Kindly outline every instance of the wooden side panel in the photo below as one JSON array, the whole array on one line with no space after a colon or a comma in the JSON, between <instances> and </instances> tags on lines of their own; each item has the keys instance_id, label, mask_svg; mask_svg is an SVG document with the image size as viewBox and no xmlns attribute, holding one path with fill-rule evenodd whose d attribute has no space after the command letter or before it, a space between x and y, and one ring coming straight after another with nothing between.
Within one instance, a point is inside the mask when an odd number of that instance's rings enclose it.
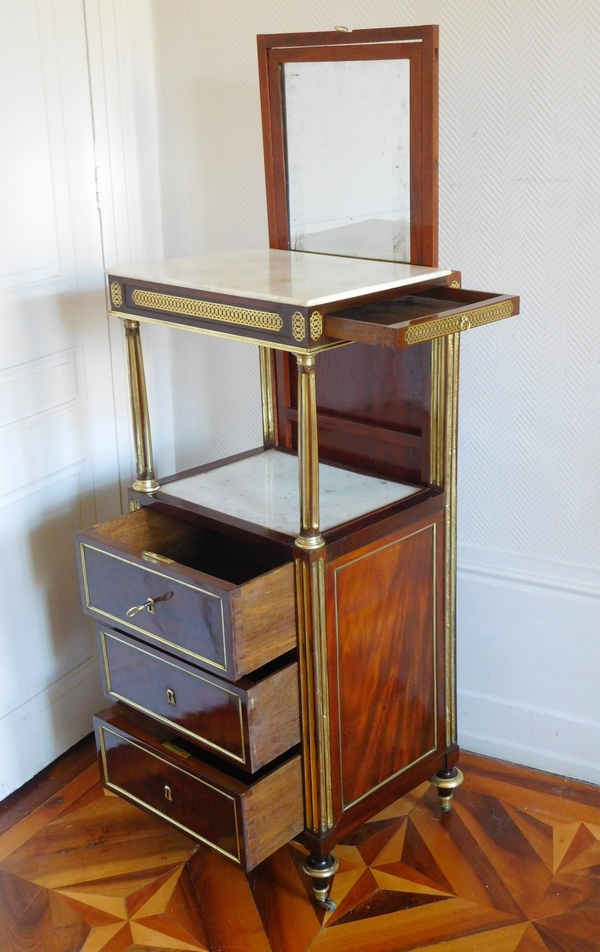
<instances>
[{"instance_id":1,"label":"wooden side panel","mask_svg":"<svg viewBox=\"0 0 600 952\"><path fill-rule=\"evenodd\" d=\"M250 870L300 833L304 827L304 803L302 791L302 780L301 759L299 754L253 786L243 800L245 867Z\"/></svg>"},{"instance_id":2,"label":"wooden side panel","mask_svg":"<svg viewBox=\"0 0 600 952\"><path fill-rule=\"evenodd\" d=\"M443 522L440 516L417 523L400 533L378 540L331 563L328 570L328 624L334 691L337 696L332 742L339 755L339 807L343 812L363 800L443 746L443 647L442 582Z\"/></svg>"},{"instance_id":3,"label":"wooden side panel","mask_svg":"<svg viewBox=\"0 0 600 952\"><path fill-rule=\"evenodd\" d=\"M254 671L274 658L296 647L296 625L293 563L288 563L246 584L232 595L230 603L230 620L235 658L236 677Z\"/></svg>"},{"instance_id":4,"label":"wooden side panel","mask_svg":"<svg viewBox=\"0 0 600 952\"><path fill-rule=\"evenodd\" d=\"M247 715L249 722L249 734L250 756L255 769L270 762L282 753L300 742L300 727L298 665L294 662L258 684L249 691Z\"/></svg>"}]
</instances>

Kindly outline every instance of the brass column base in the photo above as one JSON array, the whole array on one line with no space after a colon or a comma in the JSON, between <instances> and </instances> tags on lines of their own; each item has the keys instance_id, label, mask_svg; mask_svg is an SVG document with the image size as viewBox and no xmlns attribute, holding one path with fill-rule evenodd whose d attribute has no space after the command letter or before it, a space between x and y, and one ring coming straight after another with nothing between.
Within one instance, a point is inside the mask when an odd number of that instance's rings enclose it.
<instances>
[{"instance_id":1,"label":"brass column base","mask_svg":"<svg viewBox=\"0 0 600 952\"><path fill-rule=\"evenodd\" d=\"M328 894L332 879L339 868L339 860L331 854L321 857L311 853L306 859L303 866L304 873L311 877L315 897L323 908L331 912L337 908L337 904Z\"/></svg>"},{"instance_id":2,"label":"brass column base","mask_svg":"<svg viewBox=\"0 0 600 952\"><path fill-rule=\"evenodd\" d=\"M131 488L135 491L149 493L156 492L160 487L160 483L154 478L149 479L136 479L133 483Z\"/></svg>"},{"instance_id":3,"label":"brass column base","mask_svg":"<svg viewBox=\"0 0 600 952\"><path fill-rule=\"evenodd\" d=\"M441 771L432 777L430 782L437 787L442 812L449 812L452 808L452 800L455 789L463 783L464 776L461 770L455 767Z\"/></svg>"}]
</instances>

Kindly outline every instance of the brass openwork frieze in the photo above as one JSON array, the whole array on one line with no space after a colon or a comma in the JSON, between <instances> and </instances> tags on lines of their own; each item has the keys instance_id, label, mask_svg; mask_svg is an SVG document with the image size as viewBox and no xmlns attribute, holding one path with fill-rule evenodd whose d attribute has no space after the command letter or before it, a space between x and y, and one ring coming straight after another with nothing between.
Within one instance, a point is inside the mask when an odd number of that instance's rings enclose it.
<instances>
[{"instance_id":1,"label":"brass openwork frieze","mask_svg":"<svg viewBox=\"0 0 600 952\"><path fill-rule=\"evenodd\" d=\"M409 327L405 333L405 343L410 345L446 336L510 317L514 310L512 299L490 305L477 308L461 314L455 314Z\"/></svg>"},{"instance_id":2,"label":"brass openwork frieze","mask_svg":"<svg viewBox=\"0 0 600 952\"><path fill-rule=\"evenodd\" d=\"M119 282L113 281L110 286L110 294L112 305L117 308L121 308L123 301L122 289Z\"/></svg>"},{"instance_id":3,"label":"brass openwork frieze","mask_svg":"<svg viewBox=\"0 0 600 952\"><path fill-rule=\"evenodd\" d=\"M279 314L271 312L184 297L146 290L137 289L132 292L132 299L134 304L139 307L146 307L171 313L181 314L187 316L247 326L273 332L282 331L283 321Z\"/></svg>"},{"instance_id":4,"label":"brass openwork frieze","mask_svg":"<svg viewBox=\"0 0 600 952\"><path fill-rule=\"evenodd\" d=\"M322 336L323 330L323 324L322 315L317 311L313 311L310 318L310 336L313 341L317 341Z\"/></svg>"},{"instance_id":5,"label":"brass openwork frieze","mask_svg":"<svg viewBox=\"0 0 600 952\"><path fill-rule=\"evenodd\" d=\"M302 341L306 335L305 318L300 311L296 311L292 316L291 323L292 335L296 341Z\"/></svg>"}]
</instances>

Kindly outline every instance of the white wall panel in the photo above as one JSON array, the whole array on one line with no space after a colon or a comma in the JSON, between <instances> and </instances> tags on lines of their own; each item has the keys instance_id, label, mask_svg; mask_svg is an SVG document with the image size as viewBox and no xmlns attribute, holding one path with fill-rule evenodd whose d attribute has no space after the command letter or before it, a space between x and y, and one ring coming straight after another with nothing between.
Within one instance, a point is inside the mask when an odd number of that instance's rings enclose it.
<instances>
[{"instance_id":1,"label":"white wall panel","mask_svg":"<svg viewBox=\"0 0 600 952\"><path fill-rule=\"evenodd\" d=\"M595 293L600 255L600 128L596 119L600 92L600 5L594 0L351 0L293 2L289 0L221 1L153 0L165 252L169 257L267 243L266 216L255 37L257 33L325 30L342 23L351 29L439 22L440 28L440 264L462 269L465 286L521 294L521 317L463 335L459 483L459 538L486 566L506 558L514 576L528 578L532 559L545 583L528 586L526 595L505 575L459 577L461 722L465 746L591 779L599 776L596 686L600 661L595 597L552 594L565 579L600 568L600 328ZM182 336L173 353L174 411L178 463L188 466L259 442L256 360L251 348L240 348L229 371L219 360L220 349L198 338ZM228 436L222 429L231 418L237 423Z\"/></svg>"}]
</instances>

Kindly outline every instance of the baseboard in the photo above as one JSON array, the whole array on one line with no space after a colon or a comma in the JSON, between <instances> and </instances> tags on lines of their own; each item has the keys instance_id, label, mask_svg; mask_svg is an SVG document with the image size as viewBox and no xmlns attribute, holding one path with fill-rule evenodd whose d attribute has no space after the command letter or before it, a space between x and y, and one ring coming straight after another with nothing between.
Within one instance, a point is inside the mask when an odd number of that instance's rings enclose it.
<instances>
[{"instance_id":1,"label":"baseboard","mask_svg":"<svg viewBox=\"0 0 600 952\"><path fill-rule=\"evenodd\" d=\"M104 702L100 681L97 660L93 657L88 659L36 695L0 719L0 749L2 756L0 763L0 801L21 786L90 732L92 713L100 709Z\"/></svg>"},{"instance_id":2,"label":"baseboard","mask_svg":"<svg viewBox=\"0 0 600 952\"><path fill-rule=\"evenodd\" d=\"M468 750L600 784L600 708L597 685L600 666L600 571L500 553L461 545L458 564L458 690L459 742Z\"/></svg>"}]
</instances>

